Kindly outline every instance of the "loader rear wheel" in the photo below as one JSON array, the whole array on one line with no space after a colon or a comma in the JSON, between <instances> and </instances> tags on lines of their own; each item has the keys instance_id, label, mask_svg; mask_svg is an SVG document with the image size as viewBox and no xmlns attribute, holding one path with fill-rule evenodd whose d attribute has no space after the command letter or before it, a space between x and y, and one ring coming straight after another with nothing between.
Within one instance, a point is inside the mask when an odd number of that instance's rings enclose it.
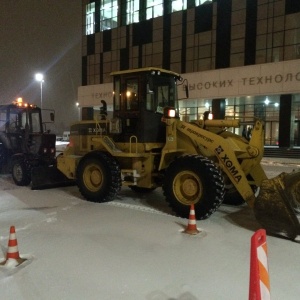
<instances>
[{"instance_id":1,"label":"loader rear wheel","mask_svg":"<svg viewBox=\"0 0 300 300\"><path fill-rule=\"evenodd\" d=\"M12 161L12 177L16 185L21 186L26 186L30 184L31 180L30 172L29 172L23 159L16 159Z\"/></svg>"},{"instance_id":2,"label":"loader rear wheel","mask_svg":"<svg viewBox=\"0 0 300 300\"><path fill-rule=\"evenodd\" d=\"M110 201L114 199L116 195L119 191L121 187L121 180L120 169L118 165L114 159L104 153L100 152L93 156L85 158L81 161L78 167L77 172L77 182L79 189L81 193L88 201L101 203Z\"/></svg>"},{"instance_id":3,"label":"loader rear wheel","mask_svg":"<svg viewBox=\"0 0 300 300\"><path fill-rule=\"evenodd\" d=\"M171 164L166 171L163 189L166 200L176 214L187 219L189 217L190 209L190 205L194 204L196 219L207 219L221 204L223 200L224 190L224 184L223 177L220 171L214 163L208 159L201 156L190 155L180 157L173 162Z\"/></svg>"}]
</instances>

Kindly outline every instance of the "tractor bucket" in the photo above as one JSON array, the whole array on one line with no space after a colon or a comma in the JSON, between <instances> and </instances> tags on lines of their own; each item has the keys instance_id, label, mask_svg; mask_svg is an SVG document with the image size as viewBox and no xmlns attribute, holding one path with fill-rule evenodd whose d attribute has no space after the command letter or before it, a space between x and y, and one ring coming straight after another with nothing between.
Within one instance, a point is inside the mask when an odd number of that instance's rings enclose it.
<instances>
[{"instance_id":1,"label":"tractor bucket","mask_svg":"<svg viewBox=\"0 0 300 300\"><path fill-rule=\"evenodd\" d=\"M33 190L37 190L66 186L74 185L76 184L75 180L73 180L69 179L54 166L49 167L45 166L40 166L32 169L31 177L32 181L32 183L31 187Z\"/></svg>"},{"instance_id":2,"label":"tractor bucket","mask_svg":"<svg viewBox=\"0 0 300 300\"><path fill-rule=\"evenodd\" d=\"M300 172L292 172L291 174L283 173L272 179L263 180L259 194L254 203L254 211L256 218L259 222L267 231L269 233L286 237L290 239L299 241L300 235L300 226L299 222L300 214Z\"/></svg>"}]
</instances>

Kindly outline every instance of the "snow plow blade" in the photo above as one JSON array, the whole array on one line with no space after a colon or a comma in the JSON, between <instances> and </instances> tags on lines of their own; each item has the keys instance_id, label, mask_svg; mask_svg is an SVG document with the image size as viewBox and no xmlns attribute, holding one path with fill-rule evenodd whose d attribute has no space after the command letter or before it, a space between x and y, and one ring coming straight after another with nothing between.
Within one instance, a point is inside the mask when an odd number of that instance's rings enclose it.
<instances>
[{"instance_id":1,"label":"snow plow blade","mask_svg":"<svg viewBox=\"0 0 300 300\"><path fill-rule=\"evenodd\" d=\"M294 240L300 241L300 226L299 222L300 216L300 172L292 172L291 174L283 173L272 179L264 180L260 188L260 192L254 204L254 211L256 218L268 233L285 237Z\"/></svg>"},{"instance_id":2,"label":"snow plow blade","mask_svg":"<svg viewBox=\"0 0 300 300\"><path fill-rule=\"evenodd\" d=\"M49 167L39 166L41 167L36 167L32 169L31 178L32 176L32 184L31 189L33 190L37 190L66 186L74 185L76 184L75 180L68 179L67 177L54 166Z\"/></svg>"}]
</instances>

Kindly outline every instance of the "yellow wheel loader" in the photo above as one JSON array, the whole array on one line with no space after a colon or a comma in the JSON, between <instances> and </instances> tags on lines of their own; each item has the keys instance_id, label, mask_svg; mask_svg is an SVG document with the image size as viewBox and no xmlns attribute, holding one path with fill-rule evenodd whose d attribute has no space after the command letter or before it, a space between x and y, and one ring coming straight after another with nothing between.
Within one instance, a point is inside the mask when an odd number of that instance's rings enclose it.
<instances>
[{"instance_id":1,"label":"yellow wheel loader","mask_svg":"<svg viewBox=\"0 0 300 300\"><path fill-rule=\"evenodd\" d=\"M104 102L99 114L74 124L70 127L70 143L64 152L57 157L57 169L69 179L76 182L82 195L89 201L98 202L110 201L114 199L122 186L128 186L136 192L150 192L158 187L162 187L166 200L177 215L188 218L191 204L194 204L197 219L207 219L222 203L225 197L230 201L230 195L237 195L247 203L253 210L257 220L270 233L287 237L294 240L300 236L300 227L298 218L300 199L300 173L282 174L272 180L268 179L260 163L263 156L264 124L259 120L254 120L251 141L228 130L233 127L240 127L239 120L210 120L207 113L201 121L185 122L179 119L177 88L183 88L184 82L177 73L158 68L143 68L112 73L114 84L114 109L112 118L107 118L106 106ZM36 188L40 185L36 181Z\"/></svg>"}]
</instances>

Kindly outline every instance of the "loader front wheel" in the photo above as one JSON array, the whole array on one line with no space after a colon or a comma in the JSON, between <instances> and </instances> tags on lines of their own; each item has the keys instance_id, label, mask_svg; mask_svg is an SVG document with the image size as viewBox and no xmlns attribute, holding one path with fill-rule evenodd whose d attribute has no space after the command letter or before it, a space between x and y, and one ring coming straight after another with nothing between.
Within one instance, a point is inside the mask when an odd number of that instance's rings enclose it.
<instances>
[{"instance_id":1,"label":"loader front wheel","mask_svg":"<svg viewBox=\"0 0 300 300\"><path fill-rule=\"evenodd\" d=\"M77 182L79 189L81 193L88 201L101 203L110 201L114 199L121 187L121 179L119 166L113 158L109 156L104 153L97 153L97 155L91 157L83 158L78 167L77 172Z\"/></svg>"},{"instance_id":2,"label":"loader front wheel","mask_svg":"<svg viewBox=\"0 0 300 300\"><path fill-rule=\"evenodd\" d=\"M180 157L170 164L166 171L163 189L166 200L177 215L185 218L189 218L190 209L190 205L194 203L196 218L200 220L208 218L222 203L224 194L224 182L223 177L220 171L214 163L205 157L193 155L188 155Z\"/></svg>"},{"instance_id":3,"label":"loader front wheel","mask_svg":"<svg viewBox=\"0 0 300 300\"><path fill-rule=\"evenodd\" d=\"M26 167L25 161L22 159L14 159L12 162L12 177L16 185L21 186L26 186L30 184L31 180L31 178L30 173Z\"/></svg>"}]
</instances>

